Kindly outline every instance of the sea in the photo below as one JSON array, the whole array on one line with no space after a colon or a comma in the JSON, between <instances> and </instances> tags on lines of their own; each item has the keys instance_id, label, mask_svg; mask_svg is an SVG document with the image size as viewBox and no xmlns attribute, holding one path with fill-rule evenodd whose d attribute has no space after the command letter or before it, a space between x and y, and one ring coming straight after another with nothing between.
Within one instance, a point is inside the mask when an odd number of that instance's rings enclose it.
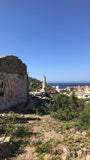
<instances>
[{"instance_id":1,"label":"sea","mask_svg":"<svg viewBox=\"0 0 90 160\"><path fill-rule=\"evenodd\" d=\"M48 83L49 85L54 86L59 86L60 89L64 89L68 87L80 86L78 85L83 86L90 86L90 82L60 82L56 83Z\"/></svg>"}]
</instances>

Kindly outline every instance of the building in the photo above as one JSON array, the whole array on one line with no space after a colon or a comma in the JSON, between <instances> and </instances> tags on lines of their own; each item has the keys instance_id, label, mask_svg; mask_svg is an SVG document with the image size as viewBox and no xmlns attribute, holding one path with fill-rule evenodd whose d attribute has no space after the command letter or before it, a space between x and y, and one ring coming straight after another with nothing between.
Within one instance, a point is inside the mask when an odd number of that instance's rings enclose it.
<instances>
[{"instance_id":1,"label":"building","mask_svg":"<svg viewBox=\"0 0 90 160\"><path fill-rule=\"evenodd\" d=\"M23 103L27 101L28 93L28 83L27 68L25 64L19 59L15 56L9 55L10 56L6 56L0 57L0 110L2 110L18 104Z\"/></svg>"}]
</instances>

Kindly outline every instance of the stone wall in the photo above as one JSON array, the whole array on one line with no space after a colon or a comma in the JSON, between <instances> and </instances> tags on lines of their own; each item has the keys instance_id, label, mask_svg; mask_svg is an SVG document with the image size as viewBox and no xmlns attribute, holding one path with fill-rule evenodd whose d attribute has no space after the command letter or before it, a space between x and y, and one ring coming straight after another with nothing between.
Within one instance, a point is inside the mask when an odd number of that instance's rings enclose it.
<instances>
[{"instance_id":1,"label":"stone wall","mask_svg":"<svg viewBox=\"0 0 90 160\"><path fill-rule=\"evenodd\" d=\"M28 83L27 72L27 68L25 64L19 59L15 56L11 56L13 55L9 56L0 57L0 110L2 110L10 107L14 105L16 105L27 101L28 91Z\"/></svg>"}]
</instances>

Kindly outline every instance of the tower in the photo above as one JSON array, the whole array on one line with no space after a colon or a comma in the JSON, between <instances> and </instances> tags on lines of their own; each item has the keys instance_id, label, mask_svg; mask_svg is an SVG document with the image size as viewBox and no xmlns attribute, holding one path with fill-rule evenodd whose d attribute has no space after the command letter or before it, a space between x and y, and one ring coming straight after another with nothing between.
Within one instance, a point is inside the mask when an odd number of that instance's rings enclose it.
<instances>
[{"instance_id":1,"label":"tower","mask_svg":"<svg viewBox=\"0 0 90 160\"><path fill-rule=\"evenodd\" d=\"M42 84L42 92L45 92L46 90L46 76L44 76Z\"/></svg>"}]
</instances>

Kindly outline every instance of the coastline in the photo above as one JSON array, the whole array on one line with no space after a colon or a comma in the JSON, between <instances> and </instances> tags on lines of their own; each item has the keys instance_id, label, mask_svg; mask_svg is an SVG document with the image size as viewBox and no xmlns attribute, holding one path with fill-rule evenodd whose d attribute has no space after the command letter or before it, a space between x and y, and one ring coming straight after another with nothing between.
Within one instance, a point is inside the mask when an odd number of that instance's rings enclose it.
<instances>
[{"instance_id":1,"label":"coastline","mask_svg":"<svg viewBox=\"0 0 90 160\"><path fill-rule=\"evenodd\" d=\"M46 83L49 84L51 86L59 86L60 89L66 89L67 87L71 87L84 86L90 86L90 82L56 82L58 83L54 82L52 83L50 82Z\"/></svg>"}]
</instances>

